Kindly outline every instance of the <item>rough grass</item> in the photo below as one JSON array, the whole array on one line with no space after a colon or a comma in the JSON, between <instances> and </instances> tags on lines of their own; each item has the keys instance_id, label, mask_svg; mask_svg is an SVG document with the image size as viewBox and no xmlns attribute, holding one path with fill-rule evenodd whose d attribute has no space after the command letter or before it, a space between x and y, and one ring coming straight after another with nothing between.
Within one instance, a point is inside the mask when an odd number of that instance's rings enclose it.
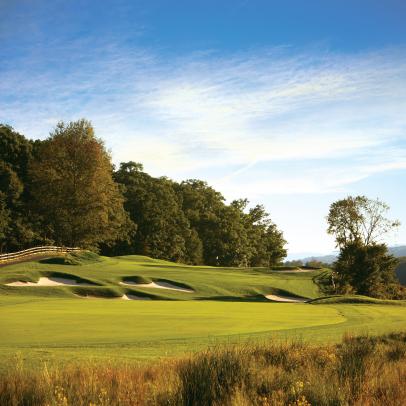
<instances>
[{"instance_id":1,"label":"rough grass","mask_svg":"<svg viewBox=\"0 0 406 406\"><path fill-rule=\"evenodd\" d=\"M323 406L358 405L380 405L397 406L406 403L406 333L400 333L379 337L345 337L341 343L335 345L309 346L301 342L283 343L266 342L259 344L215 347L189 357L160 361L154 364L144 365L111 362L95 363L44 364L36 370L26 366L20 356L10 361L7 371L0 374L0 402L1 406L90 405L99 406L114 405L221 406L319 405Z\"/></svg>"},{"instance_id":2,"label":"rough grass","mask_svg":"<svg viewBox=\"0 0 406 406\"><path fill-rule=\"evenodd\" d=\"M85 265L100 262L102 261L102 257L90 251L81 251L77 252L73 252L66 254L40 260L39 262L43 264L62 265Z\"/></svg>"}]
</instances>

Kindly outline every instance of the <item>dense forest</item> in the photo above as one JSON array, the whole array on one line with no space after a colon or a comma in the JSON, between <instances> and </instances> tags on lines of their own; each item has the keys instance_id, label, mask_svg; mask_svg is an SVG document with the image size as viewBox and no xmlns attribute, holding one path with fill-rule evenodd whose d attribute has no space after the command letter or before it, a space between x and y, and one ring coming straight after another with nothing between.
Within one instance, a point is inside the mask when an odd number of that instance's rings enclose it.
<instances>
[{"instance_id":1,"label":"dense forest","mask_svg":"<svg viewBox=\"0 0 406 406\"><path fill-rule=\"evenodd\" d=\"M134 162L124 162L115 168L102 140L96 137L89 121L83 120L67 123L60 122L46 139L34 141L20 134L8 125L0 125L0 252L10 252L38 245L53 244L86 248L108 255L140 254L184 263L226 266L271 266L280 262L286 256L285 243L282 233L272 221L262 205L251 207L245 198L227 203L221 193L215 190L202 180L190 179L179 183L165 177L155 178L144 172L142 164Z\"/></svg>"}]
</instances>

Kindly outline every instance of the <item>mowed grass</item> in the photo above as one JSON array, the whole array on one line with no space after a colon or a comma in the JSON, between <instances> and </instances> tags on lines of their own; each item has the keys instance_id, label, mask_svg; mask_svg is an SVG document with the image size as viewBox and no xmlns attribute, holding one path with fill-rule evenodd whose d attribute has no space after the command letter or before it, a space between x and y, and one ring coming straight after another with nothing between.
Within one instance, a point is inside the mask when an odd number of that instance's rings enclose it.
<instances>
[{"instance_id":1,"label":"mowed grass","mask_svg":"<svg viewBox=\"0 0 406 406\"><path fill-rule=\"evenodd\" d=\"M312 343L339 341L344 334L379 334L406 330L406 307L402 305L367 304L335 303L331 298L326 304L276 303L267 301L263 295L273 293L314 298L323 296L316 282L326 270L303 273L286 273L261 269L240 269L185 266L138 256L82 261L82 265L62 265L55 261L36 261L0 268L0 325L0 355L6 358L20 352L27 361L77 359L148 359L194 352L219 343L237 343L249 341L298 339ZM9 281L24 280L37 281L39 277L53 274L71 276L94 282L94 287L13 287L3 285ZM125 278L137 278L144 281L165 280L193 289L193 294L161 289L128 287L119 284ZM119 298L124 293L145 294L156 300L124 301ZM112 298L81 298L78 294L97 295Z\"/></svg>"},{"instance_id":2,"label":"mowed grass","mask_svg":"<svg viewBox=\"0 0 406 406\"><path fill-rule=\"evenodd\" d=\"M14 280L37 281L40 276L48 276L54 274L65 274L73 277L82 278L99 285L99 289L110 289L112 295L119 295L128 292L148 294L152 298L174 300L264 300L263 294L282 293L309 298L316 298L320 296L319 288L313 280L325 271L318 271L302 273L288 273L277 270L273 271L263 268L225 268L190 266L139 256L113 257L102 257L95 261L82 261L80 265L60 265L61 258L23 263L0 268L0 285ZM165 280L192 288L195 292L187 293L161 289L139 288L119 285L123 280L134 277L142 279L146 282L154 280ZM65 287L39 290L36 286L34 292L29 288L0 286L0 294L26 294L71 296L75 293L75 289ZM92 293L97 295L97 287L93 287Z\"/></svg>"}]
</instances>

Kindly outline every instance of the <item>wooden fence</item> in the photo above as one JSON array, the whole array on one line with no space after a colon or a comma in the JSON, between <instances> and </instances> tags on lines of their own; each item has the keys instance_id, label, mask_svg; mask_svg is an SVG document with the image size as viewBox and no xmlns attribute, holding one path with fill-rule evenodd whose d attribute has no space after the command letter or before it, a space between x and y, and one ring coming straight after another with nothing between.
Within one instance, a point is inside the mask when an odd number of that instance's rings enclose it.
<instances>
[{"instance_id":1,"label":"wooden fence","mask_svg":"<svg viewBox=\"0 0 406 406\"><path fill-rule=\"evenodd\" d=\"M80 248L75 248L52 246L43 246L39 247L36 247L17 252L12 253L0 254L0 265L12 262L16 262L24 260L30 258L28 257L41 256L60 254L63 254L74 251L80 251Z\"/></svg>"}]
</instances>

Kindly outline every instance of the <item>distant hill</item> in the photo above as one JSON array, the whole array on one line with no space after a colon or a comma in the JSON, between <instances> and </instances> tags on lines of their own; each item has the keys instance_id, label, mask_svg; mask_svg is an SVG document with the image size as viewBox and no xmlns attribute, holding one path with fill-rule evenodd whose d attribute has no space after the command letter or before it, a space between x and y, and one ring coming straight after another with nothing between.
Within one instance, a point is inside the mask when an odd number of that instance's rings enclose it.
<instances>
[{"instance_id":1,"label":"distant hill","mask_svg":"<svg viewBox=\"0 0 406 406\"><path fill-rule=\"evenodd\" d=\"M333 254L329 254L331 255L317 256L313 256L300 259L298 259L304 263L306 263L311 261L315 261L322 262L328 264L330 264L334 262L336 260L337 256Z\"/></svg>"},{"instance_id":2,"label":"distant hill","mask_svg":"<svg viewBox=\"0 0 406 406\"><path fill-rule=\"evenodd\" d=\"M393 247L388 247L391 254L400 259L401 263L399 265L396 270L396 274L398 278L402 285L406 285L406 246L397 246ZM326 264L331 264L337 259L337 255L331 254L329 255L308 257L300 259L304 264L311 261L318 261L322 262Z\"/></svg>"},{"instance_id":3,"label":"distant hill","mask_svg":"<svg viewBox=\"0 0 406 406\"><path fill-rule=\"evenodd\" d=\"M389 251L396 257L406 257L406 246L398 246L394 247L389 247Z\"/></svg>"},{"instance_id":4,"label":"distant hill","mask_svg":"<svg viewBox=\"0 0 406 406\"><path fill-rule=\"evenodd\" d=\"M318 256L311 256L299 259L301 262L306 263L310 261L318 261L329 264L333 263L337 258L337 254L328 254L330 255ZM395 246L393 247L389 247L389 249L390 253L396 257L406 257L406 246Z\"/></svg>"}]
</instances>

